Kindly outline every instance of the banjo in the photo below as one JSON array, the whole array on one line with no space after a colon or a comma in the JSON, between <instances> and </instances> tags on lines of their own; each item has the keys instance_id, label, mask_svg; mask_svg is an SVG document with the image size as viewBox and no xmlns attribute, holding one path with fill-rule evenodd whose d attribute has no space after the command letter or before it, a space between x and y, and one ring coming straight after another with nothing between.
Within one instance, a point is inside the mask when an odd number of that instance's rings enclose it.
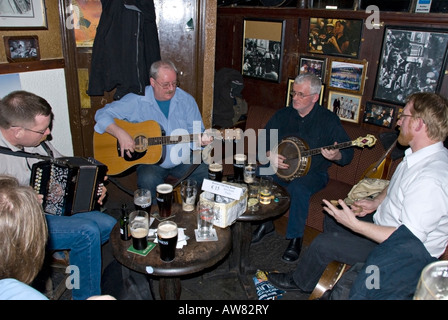
<instances>
[{"instance_id":1,"label":"banjo","mask_svg":"<svg viewBox=\"0 0 448 320\"><path fill-rule=\"evenodd\" d=\"M374 146L377 140L375 136L369 134L364 137L360 137L355 140L346 142L339 144L314 149L310 149L304 140L295 136L289 136L283 139L273 150L273 152L282 155L286 158L284 162L290 165L288 169L277 169L277 176L284 180L289 181L307 174L311 165L311 156L316 155L321 153L321 148L330 149L340 149L355 146L359 147Z\"/></svg>"}]
</instances>

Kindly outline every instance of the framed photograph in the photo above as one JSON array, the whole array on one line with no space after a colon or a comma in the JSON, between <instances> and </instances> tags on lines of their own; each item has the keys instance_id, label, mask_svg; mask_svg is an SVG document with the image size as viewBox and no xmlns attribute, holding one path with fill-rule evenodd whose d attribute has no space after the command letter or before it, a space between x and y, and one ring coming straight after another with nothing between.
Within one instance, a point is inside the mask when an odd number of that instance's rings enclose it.
<instances>
[{"instance_id":1,"label":"framed photograph","mask_svg":"<svg viewBox=\"0 0 448 320\"><path fill-rule=\"evenodd\" d=\"M359 118L361 106L361 100L362 96L358 95L354 95L343 92L334 91L330 91L328 97L328 109L338 115L341 120L355 123L359 123Z\"/></svg>"},{"instance_id":2,"label":"framed photograph","mask_svg":"<svg viewBox=\"0 0 448 320\"><path fill-rule=\"evenodd\" d=\"M393 106L377 103L370 101L368 101L365 108L363 122L387 128L391 128L393 122L395 117L395 106Z\"/></svg>"},{"instance_id":3,"label":"framed photograph","mask_svg":"<svg viewBox=\"0 0 448 320\"><path fill-rule=\"evenodd\" d=\"M354 58L358 58L359 49L361 40L361 36L363 25L363 20L343 19L338 19L316 18L311 17L309 27L308 52L313 53L317 53L329 55L334 55Z\"/></svg>"},{"instance_id":4,"label":"framed photograph","mask_svg":"<svg viewBox=\"0 0 448 320\"><path fill-rule=\"evenodd\" d=\"M407 96L413 93L422 91L427 92L439 92L443 76L444 76L447 56L448 34L448 30L442 30L423 28L417 28L390 26L386 26L383 41L381 54L379 62L373 98L382 101L393 104L404 105Z\"/></svg>"},{"instance_id":5,"label":"framed photograph","mask_svg":"<svg viewBox=\"0 0 448 320\"><path fill-rule=\"evenodd\" d=\"M6 53L7 60L11 63L29 61L40 60L40 54L38 38L37 36L18 36L12 37L4 36L4 42Z\"/></svg>"},{"instance_id":6,"label":"framed photograph","mask_svg":"<svg viewBox=\"0 0 448 320\"><path fill-rule=\"evenodd\" d=\"M47 29L46 9L44 0L31 0L23 1L15 0L9 1L0 1L0 29L18 29L22 28L29 29Z\"/></svg>"},{"instance_id":7,"label":"framed photograph","mask_svg":"<svg viewBox=\"0 0 448 320\"><path fill-rule=\"evenodd\" d=\"M292 101L291 97L291 93L293 88L293 85L295 78L290 78L288 79L287 88L286 102L285 106L288 107L291 105ZM322 85L321 88L319 99L319 104L322 105L323 101L325 85Z\"/></svg>"},{"instance_id":8,"label":"framed photograph","mask_svg":"<svg viewBox=\"0 0 448 320\"><path fill-rule=\"evenodd\" d=\"M249 20L244 20L243 47L243 56L242 75L274 82L280 82L281 73L284 31L284 21Z\"/></svg>"},{"instance_id":9,"label":"framed photograph","mask_svg":"<svg viewBox=\"0 0 448 320\"><path fill-rule=\"evenodd\" d=\"M362 94L364 89L365 78L367 66L367 61L365 60L361 61L345 59L331 59L329 66L329 73L327 83L328 87L340 90L346 90L350 92L355 93Z\"/></svg>"},{"instance_id":10,"label":"framed photograph","mask_svg":"<svg viewBox=\"0 0 448 320\"><path fill-rule=\"evenodd\" d=\"M102 11L102 5L101 1L83 0L71 0L72 4L70 8L74 11L70 14L72 14L74 19L74 29L76 44L77 47L93 47L93 44Z\"/></svg>"},{"instance_id":11,"label":"framed photograph","mask_svg":"<svg viewBox=\"0 0 448 320\"><path fill-rule=\"evenodd\" d=\"M300 58L299 65L299 72L297 73L302 74L311 73L315 75L320 78L323 83L325 80L326 62L326 58L319 58L303 56Z\"/></svg>"}]
</instances>

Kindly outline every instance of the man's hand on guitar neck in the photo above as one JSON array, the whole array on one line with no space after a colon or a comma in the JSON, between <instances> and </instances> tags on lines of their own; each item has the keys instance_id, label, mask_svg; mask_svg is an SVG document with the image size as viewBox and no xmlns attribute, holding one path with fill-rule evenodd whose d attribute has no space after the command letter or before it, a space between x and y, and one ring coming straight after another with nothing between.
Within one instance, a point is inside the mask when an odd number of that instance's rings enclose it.
<instances>
[{"instance_id":1,"label":"man's hand on guitar neck","mask_svg":"<svg viewBox=\"0 0 448 320\"><path fill-rule=\"evenodd\" d=\"M211 129L206 129L200 136L199 134L199 139L198 144L199 142L200 146L204 146L208 145L213 142L214 138L213 130Z\"/></svg>"}]
</instances>

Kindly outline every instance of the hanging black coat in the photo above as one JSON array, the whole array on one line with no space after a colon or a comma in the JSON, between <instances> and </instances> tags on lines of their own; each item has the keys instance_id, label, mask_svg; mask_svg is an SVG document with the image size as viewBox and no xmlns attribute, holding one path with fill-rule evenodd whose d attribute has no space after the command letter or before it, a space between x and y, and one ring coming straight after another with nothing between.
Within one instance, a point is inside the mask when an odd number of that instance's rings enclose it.
<instances>
[{"instance_id":1,"label":"hanging black coat","mask_svg":"<svg viewBox=\"0 0 448 320\"><path fill-rule=\"evenodd\" d=\"M102 11L93 46L90 77L89 81L88 94L92 96L101 95L116 88L114 99L118 100L128 93L135 93L144 96L145 88L149 83L149 70L152 63L160 59L160 50L154 4L153 0L102 0Z\"/></svg>"}]
</instances>

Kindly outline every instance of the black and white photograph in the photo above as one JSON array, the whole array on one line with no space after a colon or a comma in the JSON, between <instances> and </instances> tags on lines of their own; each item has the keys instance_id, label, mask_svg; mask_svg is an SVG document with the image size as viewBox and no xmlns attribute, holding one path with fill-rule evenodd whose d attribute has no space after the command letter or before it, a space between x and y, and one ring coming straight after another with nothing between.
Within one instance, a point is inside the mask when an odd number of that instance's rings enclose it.
<instances>
[{"instance_id":1,"label":"black and white photograph","mask_svg":"<svg viewBox=\"0 0 448 320\"><path fill-rule=\"evenodd\" d=\"M11 29L22 28L47 29L46 12L45 4L44 0L0 0L0 28L6 28Z\"/></svg>"},{"instance_id":2,"label":"black and white photograph","mask_svg":"<svg viewBox=\"0 0 448 320\"><path fill-rule=\"evenodd\" d=\"M310 73L316 75L323 83L325 80L326 62L326 58L317 58L311 57L303 56L300 58L299 67L299 74L303 74Z\"/></svg>"},{"instance_id":3,"label":"black and white photograph","mask_svg":"<svg viewBox=\"0 0 448 320\"><path fill-rule=\"evenodd\" d=\"M332 19L311 17L308 37L308 52L349 57L353 58L357 58L361 41L361 35L363 24L363 20L343 19Z\"/></svg>"},{"instance_id":4,"label":"black and white photograph","mask_svg":"<svg viewBox=\"0 0 448 320\"><path fill-rule=\"evenodd\" d=\"M448 39L448 32L442 30L426 29L421 29L393 26L395 27L386 27L383 41L381 57L379 64L374 93L374 99L394 104L404 105L407 96L416 92L439 92L440 87L445 68Z\"/></svg>"},{"instance_id":5,"label":"black and white photograph","mask_svg":"<svg viewBox=\"0 0 448 320\"><path fill-rule=\"evenodd\" d=\"M361 102L361 96L344 93L345 92L330 91L328 97L328 104L327 109L338 115L341 120L355 123L359 123L359 118Z\"/></svg>"},{"instance_id":6,"label":"black and white photograph","mask_svg":"<svg viewBox=\"0 0 448 320\"><path fill-rule=\"evenodd\" d=\"M18 36L16 37L4 37L4 42L6 50L6 55L8 62L17 62L39 60L40 58L39 45L37 36Z\"/></svg>"},{"instance_id":7,"label":"black and white photograph","mask_svg":"<svg viewBox=\"0 0 448 320\"><path fill-rule=\"evenodd\" d=\"M282 53L283 43L282 45L283 31L283 22L248 20L244 20L244 34L242 75L266 80L275 82L279 82L281 69Z\"/></svg>"},{"instance_id":8,"label":"black and white photograph","mask_svg":"<svg viewBox=\"0 0 448 320\"><path fill-rule=\"evenodd\" d=\"M364 115L363 122L387 128L391 128L393 122L395 117L395 107L393 106L367 101Z\"/></svg>"},{"instance_id":9,"label":"black and white photograph","mask_svg":"<svg viewBox=\"0 0 448 320\"><path fill-rule=\"evenodd\" d=\"M330 61L328 81L327 81L328 87L333 88L339 90L346 90L351 92L356 93L362 94L364 89L364 85L367 66L367 61L359 61L347 59L333 59Z\"/></svg>"}]
</instances>

